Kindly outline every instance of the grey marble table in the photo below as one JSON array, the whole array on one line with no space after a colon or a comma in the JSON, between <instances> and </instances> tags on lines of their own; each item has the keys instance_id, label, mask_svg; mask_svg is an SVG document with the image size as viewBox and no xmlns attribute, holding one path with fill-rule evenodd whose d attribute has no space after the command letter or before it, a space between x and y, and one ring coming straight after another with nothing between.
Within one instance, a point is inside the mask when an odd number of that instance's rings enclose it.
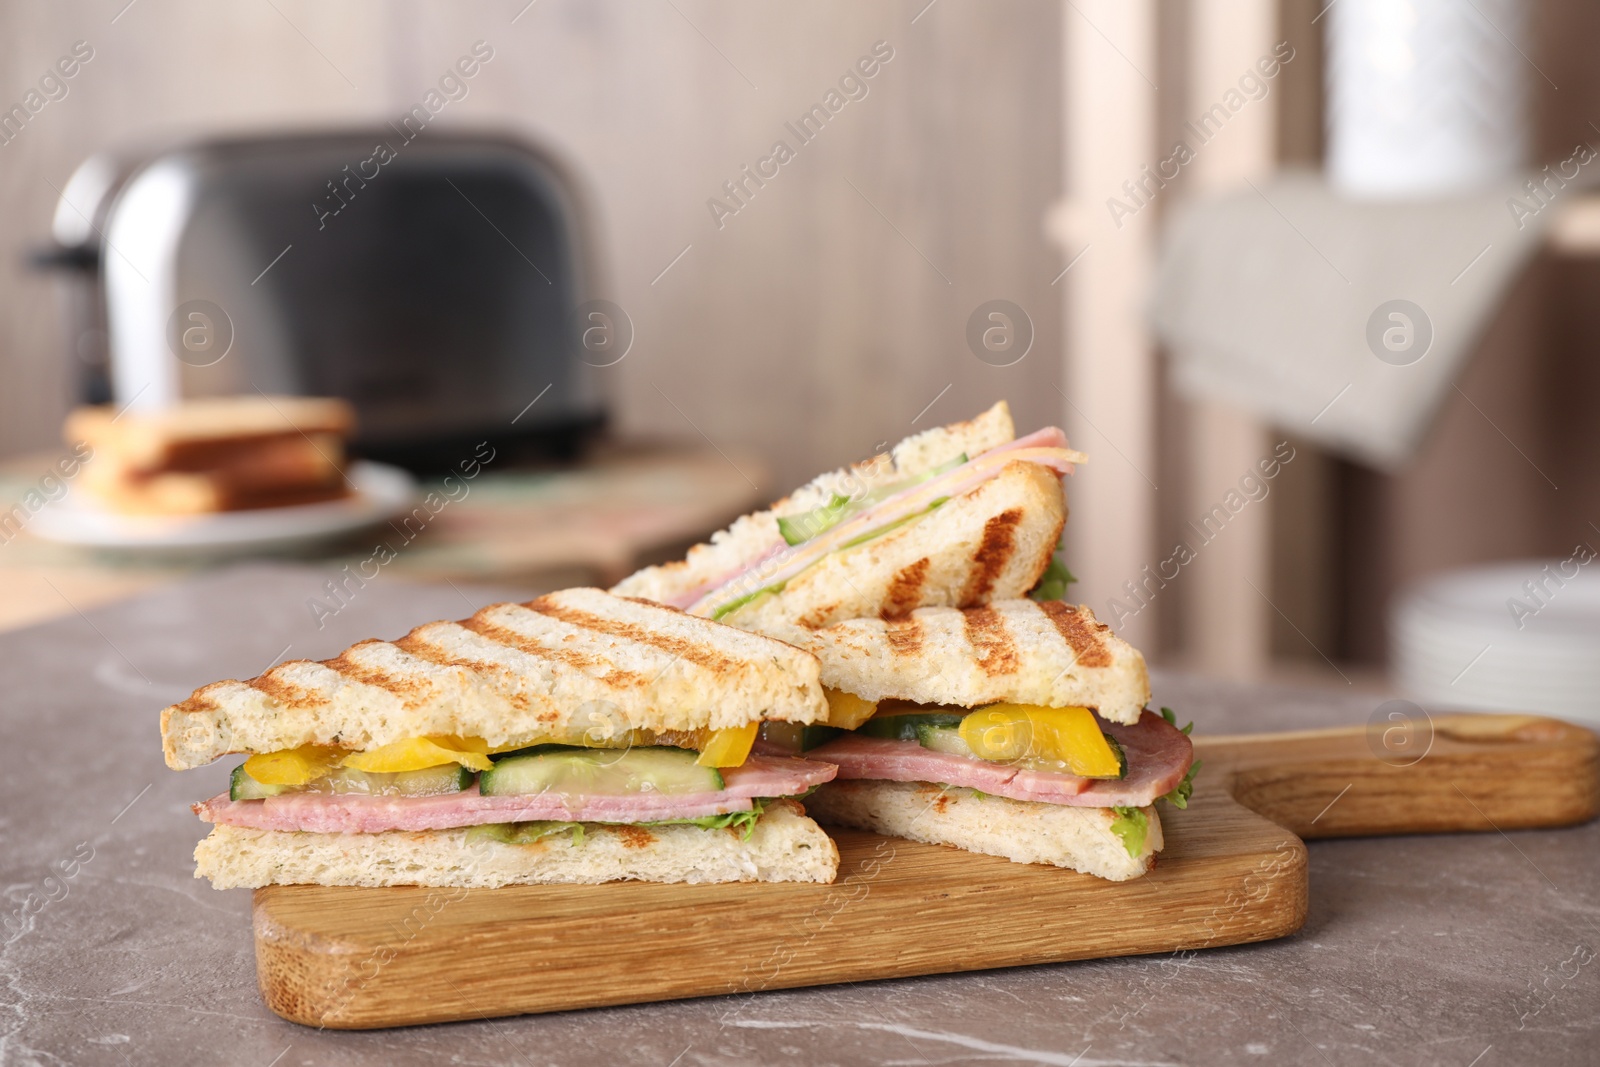
<instances>
[{"instance_id":1,"label":"grey marble table","mask_svg":"<svg viewBox=\"0 0 1600 1067\"><path fill-rule=\"evenodd\" d=\"M248 677L284 657L325 657L366 636L396 637L423 620L452 617L521 591L412 585L380 576L319 630L306 603L327 576L297 568L255 567L231 571L103 609L0 636L0 892L0 1063L141 1065L642 1064L682 1067L745 1064L1317 1064L1443 1064L1455 1067L1600 1063L1600 825L1560 831L1357 840L1311 844L1311 915L1301 934L1273 943L1206 951L1188 959L1132 958L761 994L732 1010L714 999L369 1033L318 1032L282 1021L264 1009L255 990L247 891L216 892L192 877L191 849L204 830L187 805L221 790L227 767L172 774L161 762L156 711L201 684L226 676ZM1156 679L1157 697L1215 733L1365 722L1376 698L1230 686L1167 674Z\"/></svg>"}]
</instances>

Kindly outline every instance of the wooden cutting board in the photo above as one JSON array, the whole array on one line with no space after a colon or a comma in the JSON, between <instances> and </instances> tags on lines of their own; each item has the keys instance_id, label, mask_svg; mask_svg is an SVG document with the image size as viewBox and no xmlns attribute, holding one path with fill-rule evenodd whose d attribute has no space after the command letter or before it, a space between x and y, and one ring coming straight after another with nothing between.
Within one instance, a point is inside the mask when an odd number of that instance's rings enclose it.
<instances>
[{"instance_id":1,"label":"wooden cutting board","mask_svg":"<svg viewBox=\"0 0 1600 1067\"><path fill-rule=\"evenodd\" d=\"M1301 839L1420 832L1497 831L1576 824L1594 817L1600 804L1600 739L1586 730L1534 716L1451 715L1420 723L1194 739L1202 767L1188 811L1161 806L1167 846L1149 875L1126 883L859 832L834 832L842 856L838 880L832 885L788 884L533 886L474 891L409 888L268 887L254 894L254 926L259 984L268 1007L287 1019L323 1028L374 1028L1125 955L1197 949L1278 938L1299 930L1307 914L1307 856Z\"/></svg>"}]
</instances>

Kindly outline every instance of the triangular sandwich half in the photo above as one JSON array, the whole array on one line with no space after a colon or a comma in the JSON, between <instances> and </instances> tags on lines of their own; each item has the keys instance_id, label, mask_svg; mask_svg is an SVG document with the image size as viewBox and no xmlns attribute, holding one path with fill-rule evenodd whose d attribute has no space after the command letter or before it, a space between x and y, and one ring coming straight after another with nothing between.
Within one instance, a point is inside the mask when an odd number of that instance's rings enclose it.
<instances>
[{"instance_id":1,"label":"triangular sandwich half","mask_svg":"<svg viewBox=\"0 0 1600 1067\"><path fill-rule=\"evenodd\" d=\"M857 619L816 631L805 646L821 660L823 685L851 696L834 696L828 728L766 728L769 736L810 759L835 763L840 773L807 802L820 821L1010 858L1019 862L1051 864L1118 881L1145 874L1164 841L1154 802L1162 796L1186 804L1193 756L1188 736L1163 716L1144 709L1151 694L1143 656L1079 606L1015 598L972 609L926 608L898 620Z\"/></svg>"},{"instance_id":2,"label":"triangular sandwich half","mask_svg":"<svg viewBox=\"0 0 1600 1067\"><path fill-rule=\"evenodd\" d=\"M832 881L838 851L795 800L835 774L831 765L750 753L760 722L815 723L828 713L814 657L791 646L648 602L617 597L596 589L572 589L520 604L492 604L465 620L421 625L396 642L362 641L331 661L282 663L255 679L210 684L161 714L167 765L186 770L230 754L250 754L233 772L229 791L194 808L215 829L196 849L197 873L221 888L287 883L488 887L514 883L646 881Z\"/></svg>"},{"instance_id":3,"label":"triangular sandwich half","mask_svg":"<svg viewBox=\"0 0 1600 1067\"><path fill-rule=\"evenodd\" d=\"M690 551L684 560L643 569L615 586L612 592L651 599L753 631L800 643L806 633L845 619L902 616L923 605L970 606L1023 595L1035 586L1050 565L1067 514L1060 479L1085 457L1068 449L1063 432L1052 427L1016 440L1010 411L1003 401L972 420L926 431L903 440L888 453L819 477L766 510L745 516Z\"/></svg>"}]
</instances>

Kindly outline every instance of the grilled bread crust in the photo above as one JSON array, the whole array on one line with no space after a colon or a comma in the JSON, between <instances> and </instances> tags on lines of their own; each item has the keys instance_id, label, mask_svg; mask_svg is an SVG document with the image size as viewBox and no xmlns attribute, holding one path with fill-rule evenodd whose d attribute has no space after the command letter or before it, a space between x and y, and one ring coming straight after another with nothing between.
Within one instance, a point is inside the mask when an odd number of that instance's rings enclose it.
<instances>
[{"instance_id":1,"label":"grilled bread crust","mask_svg":"<svg viewBox=\"0 0 1600 1067\"><path fill-rule=\"evenodd\" d=\"M782 544L777 518L802 514L827 503L835 493L851 497L865 488L882 486L924 474L964 453L971 457L1015 439L1014 425L1008 406L1003 400L972 420L932 429L904 439L889 453L819 476L766 510L741 517L706 543L692 547L684 560L642 569L613 587L612 592L664 602L711 582L727 578L755 562L775 544Z\"/></svg>"},{"instance_id":2,"label":"grilled bread crust","mask_svg":"<svg viewBox=\"0 0 1600 1067\"><path fill-rule=\"evenodd\" d=\"M571 589L521 604L492 604L462 622L434 622L416 628L398 642L362 641L330 661L288 661L249 681L229 680L208 685L161 713L163 747L168 767L185 770L236 752L269 752L315 743L364 750L416 735L478 736L494 748L594 730L606 737L627 729L678 730L736 727L761 718L807 723L827 716L817 662L811 655L788 645L643 600L616 597L597 589Z\"/></svg>"},{"instance_id":3,"label":"grilled bread crust","mask_svg":"<svg viewBox=\"0 0 1600 1067\"><path fill-rule=\"evenodd\" d=\"M872 700L894 699L969 707L1000 701L1060 707L1087 705L1111 722L1136 723L1151 694L1143 655L1098 622L1089 607L1013 598L970 609L923 608L900 620L854 619L812 633L803 645L821 660L823 684Z\"/></svg>"},{"instance_id":4,"label":"grilled bread crust","mask_svg":"<svg viewBox=\"0 0 1600 1067\"><path fill-rule=\"evenodd\" d=\"M1042 576L1058 543L1066 517L1066 504L1056 473L1042 465L1019 461L1007 465L995 478L904 527L848 550L832 553L789 581L781 593L760 597L724 618L727 623L804 646L810 632L844 620L867 617L896 619L924 606L967 606L1023 596Z\"/></svg>"},{"instance_id":5,"label":"grilled bread crust","mask_svg":"<svg viewBox=\"0 0 1600 1067\"><path fill-rule=\"evenodd\" d=\"M741 830L675 825L653 827L586 824L581 842L566 833L524 845L482 840L467 842L467 830L336 834L280 832L219 825L195 849L196 877L209 878L216 889L253 888L274 884L370 886L418 885L440 887L490 888L513 884L594 883L622 880L694 883L757 881L833 882L838 868L838 849L797 802L780 801L770 805L746 839Z\"/></svg>"},{"instance_id":6,"label":"grilled bread crust","mask_svg":"<svg viewBox=\"0 0 1600 1067\"><path fill-rule=\"evenodd\" d=\"M1145 874L1164 843L1160 821L1154 807L1142 808L1149 822L1146 838L1139 855L1130 856L1123 842L1110 828L1115 814L1111 809L1047 804L978 794L971 790L918 782L852 780L828 782L807 799L808 809L820 822L1007 858L1015 862L1059 866L1113 881L1125 881Z\"/></svg>"}]
</instances>

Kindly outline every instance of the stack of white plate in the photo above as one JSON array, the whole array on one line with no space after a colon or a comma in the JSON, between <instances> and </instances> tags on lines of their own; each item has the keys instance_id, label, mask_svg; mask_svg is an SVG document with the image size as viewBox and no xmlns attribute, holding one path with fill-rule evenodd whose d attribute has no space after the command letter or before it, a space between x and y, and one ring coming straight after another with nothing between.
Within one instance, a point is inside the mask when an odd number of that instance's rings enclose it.
<instances>
[{"instance_id":1,"label":"stack of white plate","mask_svg":"<svg viewBox=\"0 0 1600 1067\"><path fill-rule=\"evenodd\" d=\"M1391 660L1399 684L1414 697L1431 705L1545 713L1600 726L1600 559L1578 557L1525 561L1458 570L1431 578L1407 591L1398 601L1391 620Z\"/></svg>"}]
</instances>

